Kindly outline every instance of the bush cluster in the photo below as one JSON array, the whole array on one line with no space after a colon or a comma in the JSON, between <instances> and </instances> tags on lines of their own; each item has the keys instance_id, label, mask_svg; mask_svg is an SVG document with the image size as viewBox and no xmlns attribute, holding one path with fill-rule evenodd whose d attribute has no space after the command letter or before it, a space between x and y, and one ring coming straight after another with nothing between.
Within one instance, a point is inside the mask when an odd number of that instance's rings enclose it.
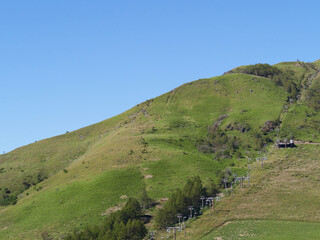
<instances>
[{"instance_id":1,"label":"bush cluster","mask_svg":"<svg viewBox=\"0 0 320 240\"><path fill-rule=\"evenodd\" d=\"M5 188L1 189L0 187L0 205L2 206L15 205L17 202L17 196L16 194L12 194L10 190L7 188Z\"/></svg>"},{"instance_id":2,"label":"bush cluster","mask_svg":"<svg viewBox=\"0 0 320 240\"><path fill-rule=\"evenodd\" d=\"M217 193L218 191L217 187L213 184L207 188L203 187L201 180L199 176L195 176L187 181L186 185L181 189L177 189L171 196L161 209L158 210L156 217L157 228L164 228L172 225L178 222L177 213L182 214L183 218L189 216L188 206L193 206L196 212L200 211L201 202L200 198L203 194L203 196L208 196Z\"/></svg>"},{"instance_id":3,"label":"bush cluster","mask_svg":"<svg viewBox=\"0 0 320 240\"><path fill-rule=\"evenodd\" d=\"M103 239L121 240L125 239L140 240L144 238L147 234L147 230L142 221L140 220L142 212L139 202L135 199L130 198L122 210L113 213L108 216L100 226L89 227L79 232L75 232L65 237L66 240L80 240Z\"/></svg>"},{"instance_id":4,"label":"bush cluster","mask_svg":"<svg viewBox=\"0 0 320 240\"><path fill-rule=\"evenodd\" d=\"M256 65L252 65L241 67L242 68L237 68L231 72L237 72L249 74L258 76L267 77L272 77L276 75L278 75L282 72L279 69L268 64L254 64Z\"/></svg>"},{"instance_id":5,"label":"bush cluster","mask_svg":"<svg viewBox=\"0 0 320 240\"><path fill-rule=\"evenodd\" d=\"M222 121L220 116L217 121L212 124L208 129L208 135L206 139L201 141L198 147L199 151L206 153L216 153L217 156L221 158L227 158L236 153L239 148L239 141L235 136L227 135L225 131L221 130L220 127Z\"/></svg>"}]
</instances>

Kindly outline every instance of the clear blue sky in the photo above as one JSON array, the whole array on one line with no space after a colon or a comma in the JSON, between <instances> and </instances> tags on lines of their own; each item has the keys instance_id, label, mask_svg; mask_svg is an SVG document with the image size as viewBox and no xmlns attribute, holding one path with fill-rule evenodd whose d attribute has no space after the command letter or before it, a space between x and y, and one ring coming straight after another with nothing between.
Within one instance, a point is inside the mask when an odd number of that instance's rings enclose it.
<instances>
[{"instance_id":1,"label":"clear blue sky","mask_svg":"<svg viewBox=\"0 0 320 240\"><path fill-rule=\"evenodd\" d=\"M162 94L184 83L201 78L219 75L237 66L262 62L272 64L283 61L314 61L320 58L319 49L319 13L320 5L319 1L232 1L198 0L200 1L174 0L109 1L103 0L59 0L51 1L22 0L18 1L0 1L0 102L1 106L0 131L0 152L7 151L38 140L65 133L100 121L118 114L146 100Z\"/></svg>"}]
</instances>

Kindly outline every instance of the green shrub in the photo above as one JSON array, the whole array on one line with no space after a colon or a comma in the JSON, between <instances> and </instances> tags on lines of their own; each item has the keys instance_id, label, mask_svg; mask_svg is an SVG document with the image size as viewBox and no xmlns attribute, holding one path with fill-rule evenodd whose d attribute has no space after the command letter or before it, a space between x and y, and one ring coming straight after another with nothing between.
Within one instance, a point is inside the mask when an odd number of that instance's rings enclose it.
<instances>
[{"instance_id":1,"label":"green shrub","mask_svg":"<svg viewBox=\"0 0 320 240\"><path fill-rule=\"evenodd\" d=\"M143 209L147 209L153 205L154 203L154 201L149 197L145 188L144 188L141 194L139 201L142 208Z\"/></svg>"},{"instance_id":2,"label":"green shrub","mask_svg":"<svg viewBox=\"0 0 320 240\"><path fill-rule=\"evenodd\" d=\"M4 197L3 198L0 202L1 207L2 206L15 205L17 202L17 197L16 195L12 195L8 196L8 195Z\"/></svg>"},{"instance_id":3,"label":"green shrub","mask_svg":"<svg viewBox=\"0 0 320 240\"><path fill-rule=\"evenodd\" d=\"M267 77L272 77L281 73L281 72L279 69L268 64L254 64L256 65L252 65L241 67L242 68L237 68L234 70L230 71L230 73L232 73L236 72L249 74L258 76Z\"/></svg>"}]
</instances>

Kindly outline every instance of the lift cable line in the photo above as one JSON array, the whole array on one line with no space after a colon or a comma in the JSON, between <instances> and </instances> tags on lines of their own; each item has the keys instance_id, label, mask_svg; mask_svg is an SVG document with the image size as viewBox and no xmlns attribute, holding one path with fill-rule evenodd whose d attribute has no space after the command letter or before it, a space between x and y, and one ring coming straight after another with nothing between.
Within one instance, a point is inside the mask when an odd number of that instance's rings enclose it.
<instances>
[{"instance_id":1,"label":"lift cable line","mask_svg":"<svg viewBox=\"0 0 320 240\"><path fill-rule=\"evenodd\" d=\"M231 194L232 192L234 187L235 187L239 184L241 189L243 189L244 185L244 181L248 181L248 187L250 187L250 180L251 178L250 173L252 169L251 162L254 161L254 158L248 158L248 168L247 175L245 176L237 176L237 174L233 174L233 179L234 179L231 183L230 187L231 189ZM203 210L205 206L209 206L210 212L210 216L212 216L215 211L215 202L217 202L221 200L221 196L210 197L206 197L202 194L199 199L200 202L201 200L201 208L199 209ZM179 219L179 225L177 226L171 227L167 227L167 232L171 233L172 230L173 232L173 239L176 240L176 232L179 231L183 231L184 229L184 235L186 238L186 222L187 216L183 216L183 213L179 213L175 216ZM255 159L257 162L261 161L261 168L263 168L263 161L267 160L266 154L268 154L268 153L266 149L263 153L262 151L258 152L259 157ZM189 219L193 218L191 217L196 217L197 214L194 206L189 206L187 208L190 212L188 220ZM225 178L223 179L225 190L227 190L227 186L228 180ZM153 234L154 236L154 233L150 234L151 239L154 239ZM263 157L260 155L263 154ZM201 215L202 211L200 211ZM183 221L180 220L183 219Z\"/></svg>"}]
</instances>

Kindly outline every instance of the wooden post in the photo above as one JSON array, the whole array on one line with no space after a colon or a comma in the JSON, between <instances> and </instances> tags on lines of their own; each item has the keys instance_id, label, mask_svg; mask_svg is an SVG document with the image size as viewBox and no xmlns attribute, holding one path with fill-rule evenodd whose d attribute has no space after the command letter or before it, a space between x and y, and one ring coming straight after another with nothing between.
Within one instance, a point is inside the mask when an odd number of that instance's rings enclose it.
<instances>
[{"instance_id":1,"label":"wooden post","mask_svg":"<svg viewBox=\"0 0 320 240\"><path fill-rule=\"evenodd\" d=\"M176 240L176 231L174 227L173 232L173 234L174 238L172 239Z\"/></svg>"}]
</instances>

